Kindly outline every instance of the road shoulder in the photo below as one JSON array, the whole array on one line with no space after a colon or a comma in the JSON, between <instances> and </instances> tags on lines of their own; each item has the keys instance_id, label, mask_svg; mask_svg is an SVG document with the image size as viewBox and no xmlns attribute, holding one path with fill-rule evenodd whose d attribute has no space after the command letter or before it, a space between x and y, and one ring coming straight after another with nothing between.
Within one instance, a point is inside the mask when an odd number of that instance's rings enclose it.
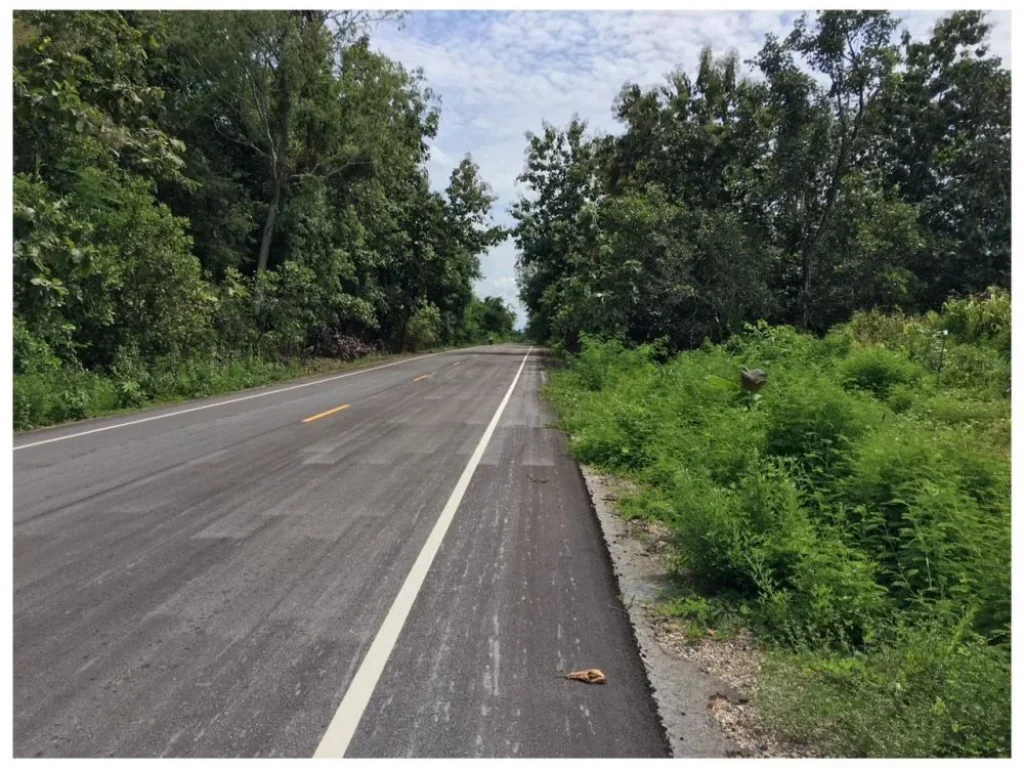
<instances>
[{"instance_id":1,"label":"road shoulder","mask_svg":"<svg viewBox=\"0 0 1024 768\"><path fill-rule=\"evenodd\" d=\"M632 535L626 522L618 512L615 502L617 495L615 481L584 465L579 465L609 553L622 602L627 612L646 671L654 699L674 757L720 757L737 756L744 753L735 740L725 733L713 710L722 701L735 705L745 702L745 696L730 684L713 676L697 661L669 652L659 641L659 633L649 609L666 583L668 570L661 558L647 549L641 541Z\"/></svg>"}]
</instances>

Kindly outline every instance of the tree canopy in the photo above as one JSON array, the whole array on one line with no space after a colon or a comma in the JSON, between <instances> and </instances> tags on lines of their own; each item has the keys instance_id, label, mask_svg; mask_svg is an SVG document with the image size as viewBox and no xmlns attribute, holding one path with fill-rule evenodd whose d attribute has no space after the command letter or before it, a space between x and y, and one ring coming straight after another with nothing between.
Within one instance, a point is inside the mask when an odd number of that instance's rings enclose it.
<instances>
[{"instance_id":1,"label":"tree canopy","mask_svg":"<svg viewBox=\"0 0 1024 768\"><path fill-rule=\"evenodd\" d=\"M660 87L623 86L613 109L624 130L618 135L592 137L581 119L528 136L525 168L519 179L528 190L513 207L520 291L533 337L575 347L581 334L620 335L638 343L665 337L673 348L697 347L705 338L720 341L758 318L821 332L860 309L895 308L916 311L938 308L947 298L1010 284L1010 74L986 47L989 28L981 11L956 12L941 20L925 42L897 35L899 20L886 11L827 11L798 19L786 39L767 37L746 78L734 53L717 59L708 48L702 52L695 80L677 70Z\"/></svg>"},{"instance_id":2,"label":"tree canopy","mask_svg":"<svg viewBox=\"0 0 1024 768\"><path fill-rule=\"evenodd\" d=\"M372 50L368 36L381 14L324 11L98 12L31 11L15 13L14 90L14 267L15 373L63 370L110 371L193 359L318 354L345 335L369 346L398 350L464 341L481 254L506 236L490 219L494 197L468 155L453 171L445 193L432 192L425 166L439 122L438 102L421 75Z\"/></svg>"}]
</instances>

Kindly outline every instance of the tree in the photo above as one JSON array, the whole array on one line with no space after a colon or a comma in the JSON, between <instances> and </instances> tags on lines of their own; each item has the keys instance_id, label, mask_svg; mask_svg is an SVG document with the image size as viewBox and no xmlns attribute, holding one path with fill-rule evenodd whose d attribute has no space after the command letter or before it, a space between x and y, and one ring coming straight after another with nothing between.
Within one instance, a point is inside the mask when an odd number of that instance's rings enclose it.
<instances>
[{"instance_id":1,"label":"tree","mask_svg":"<svg viewBox=\"0 0 1024 768\"><path fill-rule=\"evenodd\" d=\"M734 53L717 59L709 49L702 51L695 79L680 71L670 73L664 86L646 89L627 83L612 107L624 128L618 135L589 137L578 119L561 131L547 125L542 136L528 136L525 170L520 178L528 190L513 207L521 300L528 310L531 334L573 347L581 333L616 335L637 343L666 337L671 347L691 347L708 338L719 340L759 319L793 323L818 332L864 308L937 309L951 295L1009 283L1009 75L983 45L988 29L981 13L956 13L938 24L929 42L894 41L898 20L886 12L832 11L801 17L783 41L769 35L752 63L760 78L742 78Z\"/></svg>"},{"instance_id":2,"label":"tree","mask_svg":"<svg viewBox=\"0 0 1024 768\"><path fill-rule=\"evenodd\" d=\"M139 389L183 373L178 395L197 385L189 372L201 365L208 372L240 355L272 359L332 349L360 355L377 345L401 348L452 342L462 336L481 253L506 235L489 221L494 198L469 156L455 171L445 194L432 192L425 165L440 120L435 98L421 75L372 50L366 32L381 14L308 11L178 13L127 11L123 12L28 12L15 15L14 109L15 127L14 231L15 367L18 376L49 376L31 391L58 392L47 401L81 403L83 392L68 393L64 368L113 378L131 406L156 393Z\"/></svg>"},{"instance_id":3,"label":"tree","mask_svg":"<svg viewBox=\"0 0 1024 768\"><path fill-rule=\"evenodd\" d=\"M813 26L808 26L806 14L800 18L782 47L770 40L760 58L761 68L772 86L773 95L784 107L776 156L786 187L796 191L793 237L800 260L800 322L806 329L811 326L815 309L814 274L819 248L828 233L841 198L844 181L862 155L866 139L863 128L874 102L898 61L898 52L890 40L898 22L887 12L861 11L820 11ZM798 73L790 55L800 53L812 69L828 78L828 90L820 91L804 73Z\"/></svg>"},{"instance_id":4,"label":"tree","mask_svg":"<svg viewBox=\"0 0 1024 768\"><path fill-rule=\"evenodd\" d=\"M15 55L14 302L21 329L41 343L28 346L45 359L52 353L67 365L111 366L126 347L133 347L148 358L208 347L211 293L203 283L184 222L155 200L155 184L180 177L182 143L159 128L153 115L160 115L163 93L148 82L143 36L119 14L37 12L19 16L23 40ZM16 360L17 369L32 368L34 360Z\"/></svg>"},{"instance_id":5,"label":"tree","mask_svg":"<svg viewBox=\"0 0 1024 768\"><path fill-rule=\"evenodd\" d=\"M990 28L979 11L957 12L939 21L929 41L915 42L905 33L902 42L906 70L891 78L880 97L875 119L877 137L874 147L885 183L918 208L927 245L916 252L912 270L923 285L918 307L936 306L954 293L977 293L992 285L1010 285L1010 75L998 58L990 56L985 42Z\"/></svg>"},{"instance_id":6,"label":"tree","mask_svg":"<svg viewBox=\"0 0 1024 768\"><path fill-rule=\"evenodd\" d=\"M585 139L586 124L574 117L564 132L545 124L543 136L529 135L526 168L518 179L531 187L532 197L521 196L512 207L512 216L518 222L513 232L519 249L517 267L521 288L520 297L530 312L535 331L545 336L551 331L551 325L565 281L576 271L579 255L585 246L586 231L593 221L593 206L599 194L594 145ZM568 327L563 330L563 340L572 345L576 342L574 331Z\"/></svg>"},{"instance_id":7,"label":"tree","mask_svg":"<svg viewBox=\"0 0 1024 768\"><path fill-rule=\"evenodd\" d=\"M162 14L157 22L168 36L171 55L179 58L178 75L189 119L202 121L219 139L252 158L260 199L265 207L255 269L266 270L277 223L289 185L311 175L329 179L367 161L359 156L364 147L353 145L352 136L341 134L346 127L343 92L346 78L333 76L337 61L346 68L346 55L356 37L372 19L364 13L317 11L221 11L198 14Z\"/></svg>"}]
</instances>

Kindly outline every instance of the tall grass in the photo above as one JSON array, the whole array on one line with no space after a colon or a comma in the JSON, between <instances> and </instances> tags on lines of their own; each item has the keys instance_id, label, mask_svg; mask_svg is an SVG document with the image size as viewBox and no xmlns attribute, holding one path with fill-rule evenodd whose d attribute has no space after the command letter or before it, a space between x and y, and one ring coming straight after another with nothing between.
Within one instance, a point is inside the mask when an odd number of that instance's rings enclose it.
<instances>
[{"instance_id":1,"label":"tall grass","mask_svg":"<svg viewBox=\"0 0 1024 768\"><path fill-rule=\"evenodd\" d=\"M13 390L14 429L24 430L181 400L219 395L308 375L365 366L384 359L387 355L371 354L354 361L319 358L300 360L296 358L269 359L258 355L158 360L156 364L146 365L129 353L119 358L110 372L80 371L69 366L15 375Z\"/></svg>"},{"instance_id":2,"label":"tall grass","mask_svg":"<svg viewBox=\"0 0 1024 768\"><path fill-rule=\"evenodd\" d=\"M69 367L55 370L16 375L14 379L14 428L20 430L61 423L154 404L228 393L301 375L305 369L298 361L269 361L258 356L221 359L167 360L149 368L130 358L119 359L113 370L107 373L79 370Z\"/></svg>"},{"instance_id":3,"label":"tall grass","mask_svg":"<svg viewBox=\"0 0 1024 768\"><path fill-rule=\"evenodd\" d=\"M650 346L630 350L617 340L584 339L581 353L554 375L549 390L578 459L635 480L641 490L623 505L628 514L660 519L674 532L675 611L693 626L740 621L751 626L772 653L761 688L763 711L779 730L795 739L813 739L831 754L855 756L950 756L1009 755L1010 496L1009 299L995 291L987 296L951 302L943 312L919 319L864 312L823 339L760 323L718 347L708 345L660 364L664 351ZM765 369L768 386L755 396L738 386L742 367Z\"/></svg>"}]
</instances>

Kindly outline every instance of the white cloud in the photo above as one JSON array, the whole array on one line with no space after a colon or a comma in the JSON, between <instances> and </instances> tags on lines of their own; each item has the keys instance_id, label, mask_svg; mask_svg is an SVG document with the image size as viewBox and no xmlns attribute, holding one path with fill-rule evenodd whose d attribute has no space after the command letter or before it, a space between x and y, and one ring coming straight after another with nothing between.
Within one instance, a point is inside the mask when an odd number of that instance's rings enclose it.
<instances>
[{"instance_id":1,"label":"white cloud","mask_svg":"<svg viewBox=\"0 0 1024 768\"><path fill-rule=\"evenodd\" d=\"M742 61L757 53L769 32L782 37L791 29L791 12L583 12L557 13L527 11L468 15L457 13L410 13L404 31L391 24L378 29L374 45L409 68L422 68L429 85L442 99L440 130L432 148L429 168L435 190L445 187L451 168L468 152L480 164L482 175L498 196L496 220L509 225L508 207L516 198L515 177L522 171L526 131L539 132L544 120L559 126L578 113L595 131L618 131L610 107L623 84L634 81L646 86L662 83L666 74L679 66L693 75L703 46L710 45L717 54L735 50ZM476 287L481 295L501 295L516 307L520 325L525 319L517 301L514 279L515 247L508 240L480 259L484 277ZM991 13L992 33L991 50L1011 66L1010 12ZM898 13L914 37L926 36L945 11Z\"/></svg>"}]
</instances>

